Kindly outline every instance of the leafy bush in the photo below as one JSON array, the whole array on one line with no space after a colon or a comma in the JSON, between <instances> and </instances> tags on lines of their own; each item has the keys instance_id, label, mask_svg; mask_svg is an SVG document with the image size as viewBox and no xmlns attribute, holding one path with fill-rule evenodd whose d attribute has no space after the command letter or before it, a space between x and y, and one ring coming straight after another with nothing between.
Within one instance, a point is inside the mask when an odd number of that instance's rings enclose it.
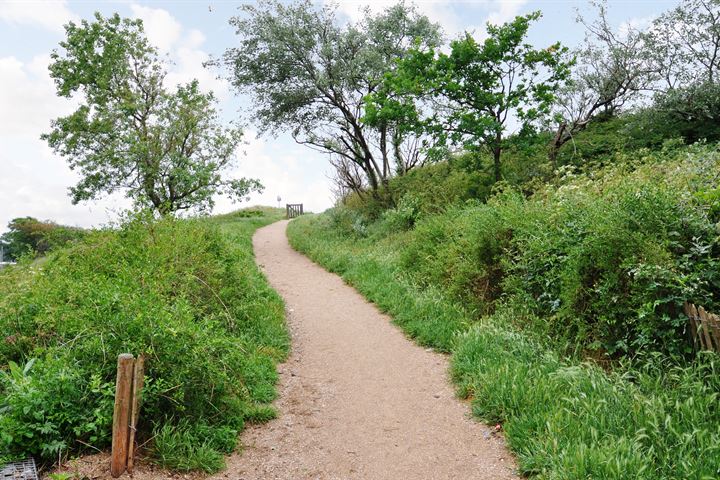
<instances>
[{"instance_id":1,"label":"leafy bush","mask_svg":"<svg viewBox=\"0 0 720 480\"><path fill-rule=\"evenodd\" d=\"M661 135L665 137L681 137L688 143L706 140L711 142L720 140L720 130L717 119L720 114L720 84L709 82L703 82L670 90L666 93L658 95L651 106L640 112L635 122L646 131L654 130L656 135Z\"/></svg>"},{"instance_id":2,"label":"leafy bush","mask_svg":"<svg viewBox=\"0 0 720 480\"><path fill-rule=\"evenodd\" d=\"M451 205L471 199L484 199L488 197L492 183L492 173L490 167L485 172L468 163L467 157L472 154L464 154L436 164L414 169L403 176L392 178L389 184L389 190L395 206L400 207L400 203L404 201L406 205L411 202L416 212L422 214L442 212Z\"/></svg>"},{"instance_id":3,"label":"leafy bush","mask_svg":"<svg viewBox=\"0 0 720 480\"><path fill-rule=\"evenodd\" d=\"M126 352L147 356L146 386L138 435L148 440L154 428L168 436L174 431L182 432L186 425L205 425L210 430L239 432L245 421L267 417L265 404L274 399L275 363L286 356L288 344L281 299L271 290L254 264L250 238L253 230L272 218L226 218L222 220L155 220L139 217L118 229L93 232L82 242L51 253L44 264L27 263L0 273L0 365L35 363L19 377L16 368L0 370L0 457L32 455L51 461L61 454L83 450L85 443L101 449L108 445L117 354ZM205 445L198 435L187 439L189 445L209 447L223 453L229 449ZM156 457L164 446L155 441ZM173 466L165 455L163 464Z\"/></svg>"},{"instance_id":4,"label":"leafy bush","mask_svg":"<svg viewBox=\"0 0 720 480\"><path fill-rule=\"evenodd\" d=\"M451 294L482 312L492 312L498 299L528 308L541 319L531 328L579 348L589 348L615 355L650 349L682 354L689 348L683 331L687 321L681 309L685 299L713 308L720 307L714 300L720 292L720 254L715 220L708 216L708 205L700 200L720 166L720 157L715 148L698 146L678 151L672 161L657 157L633 170L621 164L600 174L573 176L558 187L550 187L529 199L511 190L496 195L485 204L452 209L441 215L432 216L418 222L402 255L402 265L421 285L440 285Z\"/></svg>"}]
</instances>

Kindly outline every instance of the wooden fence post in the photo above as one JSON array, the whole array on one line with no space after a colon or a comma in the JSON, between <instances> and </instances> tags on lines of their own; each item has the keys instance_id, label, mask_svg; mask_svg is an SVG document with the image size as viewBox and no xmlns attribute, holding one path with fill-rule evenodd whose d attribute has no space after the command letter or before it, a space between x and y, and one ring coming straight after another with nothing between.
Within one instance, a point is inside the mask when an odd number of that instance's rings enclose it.
<instances>
[{"instance_id":1,"label":"wooden fence post","mask_svg":"<svg viewBox=\"0 0 720 480\"><path fill-rule=\"evenodd\" d=\"M133 355L129 354L120 354L118 357L115 402L113 420L112 452L111 463L111 474L113 478L117 478L125 471L127 466L129 433L129 425L131 402L134 359Z\"/></svg>"},{"instance_id":2,"label":"wooden fence post","mask_svg":"<svg viewBox=\"0 0 720 480\"><path fill-rule=\"evenodd\" d=\"M144 383L144 357L141 353L135 361L133 376L133 383L130 422L129 429L129 436L127 460L127 471L132 474L134 463L134 447L136 430L139 414L142 390Z\"/></svg>"},{"instance_id":3,"label":"wooden fence post","mask_svg":"<svg viewBox=\"0 0 720 480\"><path fill-rule=\"evenodd\" d=\"M710 320L707 313L703 307L699 307L698 312L701 322L702 333L705 340L705 349L710 350L714 350L712 341L710 333Z\"/></svg>"}]
</instances>

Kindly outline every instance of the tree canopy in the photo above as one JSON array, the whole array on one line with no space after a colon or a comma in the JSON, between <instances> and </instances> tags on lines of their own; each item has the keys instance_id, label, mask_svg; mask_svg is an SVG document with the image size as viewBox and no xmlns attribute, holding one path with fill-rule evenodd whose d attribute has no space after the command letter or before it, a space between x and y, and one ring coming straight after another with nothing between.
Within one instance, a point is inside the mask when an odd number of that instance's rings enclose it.
<instances>
[{"instance_id":1,"label":"tree canopy","mask_svg":"<svg viewBox=\"0 0 720 480\"><path fill-rule=\"evenodd\" d=\"M425 47L438 46L441 40L439 27L407 5L400 3L378 14L367 13L359 23L340 25L333 6L318 7L308 0L287 4L274 0L262 0L255 4L241 6L242 15L232 18L230 22L236 29L240 44L227 50L219 63L228 67L231 82L238 90L251 96L253 107L250 113L264 132L290 131L297 142L329 154L344 186L361 192L366 185L374 191L394 174L402 174L422 162L419 137L391 122L369 126L363 123L364 98L378 89L386 72L394 70L396 61L416 42Z\"/></svg>"},{"instance_id":2,"label":"tree canopy","mask_svg":"<svg viewBox=\"0 0 720 480\"><path fill-rule=\"evenodd\" d=\"M262 187L256 179L224 179L223 174L234 162L242 134L238 128L222 126L213 94L201 92L197 81L171 88L165 84L166 66L156 49L147 42L141 20L122 19L118 14L106 19L96 12L94 21L70 22L66 27L66 39L60 43L62 51L53 51L50 72L60 96L81 99L79 108L68 116L54 119L51 131L42 137L59 154L66 158L71 169L79 171L82 180L69 190L74 204L121 190L139 206L150 207L162 214L191 209L208 210L213 206L213 195L220 193L239 199Z\"/></svg>"},{"instance_id":3,"label":"tree canopy","mask_svg":"<svg viewBox=\"0 0 720 480\"><path fill-rule=\"evenodd\" d=\"M549 112L557 91L568 77L571 63L566 48L557 43L538 50L525 41L530 24L540 18L540 12L534 12L501 25L487 24L487 39L477 42L470 33L450 43L450 52L446 53L433 46L425 47L417 45L402 58L396 70L386 74L384 88L368 98L367 122L372 125L395 119L432 133L441 145L451 142L469 150L488 149L493 156L495 181L501 179L501 157L509 122L517 122L519 132L528 128L538 119Z\"/></svg>"}]
</instances>

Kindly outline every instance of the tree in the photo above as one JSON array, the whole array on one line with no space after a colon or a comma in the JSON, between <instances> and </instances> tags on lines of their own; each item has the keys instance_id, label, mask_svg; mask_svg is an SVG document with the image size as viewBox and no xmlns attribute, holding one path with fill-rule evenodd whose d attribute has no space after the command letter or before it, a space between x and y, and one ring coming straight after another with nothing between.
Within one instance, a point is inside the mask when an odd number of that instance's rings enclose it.
<instances>
[{"instance_id":1,"label":"tree","mask_svg":"<svg viewBox=\"0 0 720 480\"><path fill-rule=\"evenodd\" d=\"M714 141L720 138L718 119L720 115L720 80L718 76L720 68L720 0L684 0L676 7L657 17L644 35L649 66L657 77L653 104L641 112L642 119L668 135L681 136L689 143L702 139Z\"/></svg>"},{"instance_id":2,"label":"tree","mask_svg":"<svg viewBox=\"0 0 720 480\"><path fill-rule=\"evenodd\" d=\"M550 145L549 159L555 167L559 149L586 127L597 114L613 115L626 103L636 98L642 92L650 89L656 77L647 62L646 40L643 32L629 27L621 34L614 31L607 18L607 7L604 1L592 2L597 10L597 18L592 23L580 14L577 20L586 27L586 36L584 45L575 52L577 64L569 83L558 92L555 109L555 116L557 127Z\"/></svg>"},{"instance_id":3,"label":"tree","mask_svg":"<svg viewBox=\"0 0 720 480\"><path fill-rule=\"evenodd\" d=\"M58 95L69 98L83 98L80 107L71 115L53 120L51 132L42 136L55 151L66 158L71 168L80 172L82 178L70 191L73 203L93 199L122 189L137 205L151 207L162 215L187 209L208 210L213 207L213 194L222 193L237 199L262 188L257 180L245 179L224 180L222 174L233 163L241 137L240 130L220 125L214 94L200 92L197 80L171 90L163 84L167 70L156 49L147 42L141 20L121 19L117 14L106 19L96 12L94 22L69 23L66 27L67 39L59 44L65 52L53 51L50 73L55 82Z\"/></svg>"},{"instance_id":4,"label":"tree","mask_svg":"<svg viewBox=\"0 0 720 480\"><path fill-rule=\"evenodd\" d=\"M663 92L683 86L705 83L713 84L718 81L717 75L720 68L720 0L683 0L676 8L664 13L655 19L645 35L650 64L664 84L657 88Z\"/></svg>"},{"instance_id":5,"label":"tree","mask_svg":"<svg viewBox=\"0 0 720 480\"><path fill-rule=\"evenodd\" d=\"M50 221L41 221L33 217L19 217L11 220L7 225L8 230L0 236L0 246L4 247L4 257L15 260L25 253L32 252L38 255L43 255L52 249L82 238L86 235L86 231L82 229L58 224Z\"/></svg>"},{"instance_id":6,"label":"tree","mask_svg":"<svg viewBox=\"0 0 720 480\"><path fill-rule=\"evenodd\" d=\"M410 7L400 3L375 16L367 11L364 19L356 24L339 25L333 6L316 7L310 0L301 1L287 5L275 0L262 0L256 4L241 6L244 16L233 17L230 21L239 35L239 46L227 50L218 64L224 64L230 70L230 80L239 92L250 94L254 108L250 112L259 125L262 132L290 131L295 141L330 155L333 164L346 187L361 191L366 183L374 193L394 174L402 174L421 163L417 139L391 123L369 126L362 123L364 97L379 88L385 73L395 68L395 62L417 40L421 45L432 46L440 43L439 27ZM362 186L356 185L358 168L364 177Z\"/></svg>"},{"instance_id":7,"label":"tree","mask_svg":"<svg viewBox=\"0 0 720 480\"><path fill-rule=\"evenodd\" d=\"M448 141L474 151L487 148L493 156L495 181L501 180L501 156L506 140L506 131L510 122L517 122L521 131L526 131L533 122L549 112L555 93L568 77L570 64L567 58L567 49L556 43L544 49L536 49L524 42L530 25L541 16L538 11L499 26L487 24L488 37L480 44L469 34L450 43L450 53L444 53L433 48L416 47L400 60L398 69L386 76L385 88L368 98L367 122L372 125L393 119L407 125L417 125L425 131L432 133L441 145Z\"/></svg>"}]
</instances>

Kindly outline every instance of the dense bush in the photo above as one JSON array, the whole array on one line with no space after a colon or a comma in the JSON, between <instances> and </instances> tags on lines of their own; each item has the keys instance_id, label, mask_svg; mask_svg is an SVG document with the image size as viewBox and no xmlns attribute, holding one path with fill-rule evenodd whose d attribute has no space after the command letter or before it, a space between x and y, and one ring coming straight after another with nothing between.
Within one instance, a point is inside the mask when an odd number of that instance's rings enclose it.
<instances>
[{"instance_id":1,"label":"dense bush","mask_svg":"<svg viewBox=\"0 0 720 480\"><path fill-rule=\"evenodd\" d=\"M429 216L418 223L402 256L402 266L422 285L441 285L445 290L482 312L491 312L498 300L528 308L540 319L531 329L579 348L589 348L613 354L625 354L647 349L683 354L688 347L682 303L686 300L717 310L716 298L720 290L720 255L715 217L704 198L715 189L713 179L720 170L720 156L715 147L698 146L644 158L645 165L622 164L591 175L571 175L557 187L549 187L528 199L511 189L495 196L485 204L451 209L441 215Z\"/></svg>"},{"instance_id":2,"label":"dense bush","mask_svg":"<svg viewBox=\"0 0 720 480\"><path fill-rule=\"evenodd\" d=\"M361 216L365 223L377 220L391 209L402 211L410 207L414 210L413 215L441 212L449 206L470 199L484 199L489 196L492 183L490 168L493 162L489 161L485 172L479 171L475 162L475 155L462 154L455 156L451 156L448 160L414 169L404 175L391 178L386 186L382 186L373 194L367 192L361 196L356 193L351 193L341 200L341 206L346 207L355 214Z\"/></svg>"},{"instance_id":3,"label":"dense bush","mask_svg":"<svg viewBox=\"0 0 720 480\"><path fill-rule=\"evenodd\" d=\"M717 121L720 111L720 83L702 82L670 90L666 93L657 95L653 103L639 113L633 122L646 132L665 137L678 137L689 143L705 140L710 142L720 140L720 126Z\"/></svg>"},{"instance_id":4,"label":"dense bush","mask_svg":"<svg viewBox=\"0 0 720 480\"><path fill-rule=\"evenodd\" d=\"M51 253L42 265L28 262L0 273L0 386L0 457L32 455L47 460L91 446L103 449L109 442L116 361L118 353L146 354L147 372L139 435L143 442L157 433L150 450L164 465L176 468L217 469L219 453L233 450L238 433L246 420L264 419L271 413L266 405L274 398L275 363L286 355L289 340L284 326L282 301L266 283L254 263L250 238L253 230L271 219L241 214L217 220L160 220L136 218L118 229L93 232L81 243ZM187 445L185 458L167 456L165 441L176 442L179 434ZM193 457L195 451L199 457L215 452L215 462Z\"/></svg>"}]
</instances>

